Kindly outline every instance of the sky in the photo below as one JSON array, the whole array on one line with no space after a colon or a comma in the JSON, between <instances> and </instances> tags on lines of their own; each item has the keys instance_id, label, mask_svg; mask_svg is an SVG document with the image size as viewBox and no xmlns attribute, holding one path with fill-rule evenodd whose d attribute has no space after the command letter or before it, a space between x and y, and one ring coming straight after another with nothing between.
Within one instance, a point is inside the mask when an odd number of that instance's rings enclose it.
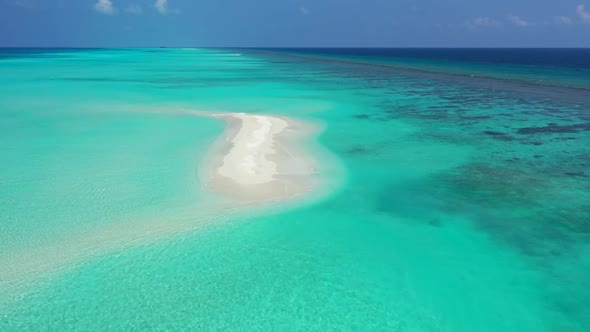
<instances>
[{"instance_id":1,"label":"sky","mask_svg":"<svg viewBox=\"0 0 590 332\"><path fill-rule=\"evenodd\" d=\"M590 47L590 0L0 0L0 47L155 47L159 46L180 47Z\"/></svg>"}]
</instances>

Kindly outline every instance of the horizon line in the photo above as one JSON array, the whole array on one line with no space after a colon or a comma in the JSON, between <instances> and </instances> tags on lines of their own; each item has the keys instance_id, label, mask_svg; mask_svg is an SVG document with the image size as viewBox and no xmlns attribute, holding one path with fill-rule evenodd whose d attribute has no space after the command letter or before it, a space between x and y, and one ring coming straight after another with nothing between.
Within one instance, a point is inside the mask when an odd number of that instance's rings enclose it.
<instances>
[{"instance_id":1,"label":"horizon line","mask_svg":"<svg viewBox=\"0 0 590 332\"><path fill-rule=\"evenodd\" d=\"M540 46L527 46L523 47L503 46L0 46L0 49L173 49L194 48L217 49L581 49L590 50L590 47L576 47Z\"/></svg>"}]
</instances>

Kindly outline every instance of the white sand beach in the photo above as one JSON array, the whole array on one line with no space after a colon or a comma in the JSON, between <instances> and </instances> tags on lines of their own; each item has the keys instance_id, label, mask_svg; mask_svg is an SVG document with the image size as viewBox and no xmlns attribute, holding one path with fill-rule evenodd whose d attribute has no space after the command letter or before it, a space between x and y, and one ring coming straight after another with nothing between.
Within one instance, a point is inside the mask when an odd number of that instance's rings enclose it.
<instances>
[{"instance_id":1,"label":"white sand beach","mask_svg":"<svg viewBox=\"0 0 590 332\"><path fill-rule=\"evenodd\" d=\"M288 123L282 119L273 117L256 115L248 115L240 114L226 115L241 120L240 128L231 141L232 145L230 149L223 159L223 163L218 169L219 174L233 180L242 185L248 185L263 184L272 181L274 176L278 174L277 164L270 160L270 154L274 153L275 136L281 133L288 127Z\"/></svg>"},{"instance_id":2,"label":"white sand beach","mask_svg":"<svg viewBox=\"0 0 590 332\"><path fill-rule=\"evenodd\" d=\"M204 175L204 182L208 190L244 202L257 202L283 200L297 196L309 191L314 187L314 176L317 172L317 168L312 159L299 146L298 142L313 130L309 125L283 117L275 116L240 113L222 113L211 115L226 120L229 126L224 136L217 143Z\"/></svg>"}]
</instances>

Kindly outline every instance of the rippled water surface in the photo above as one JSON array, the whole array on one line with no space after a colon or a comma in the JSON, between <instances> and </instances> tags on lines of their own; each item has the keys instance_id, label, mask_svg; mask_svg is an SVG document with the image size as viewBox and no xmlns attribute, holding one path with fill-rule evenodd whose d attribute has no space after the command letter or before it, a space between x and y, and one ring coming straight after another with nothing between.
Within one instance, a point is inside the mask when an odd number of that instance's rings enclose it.
<instances>
[{"instance_id":1,"label":"rippled water surface","mask_svg":"<svg viewBox=\"0 0 590 332\"><path fill-rule=\"evenodd\" d=\"M138 49L130 50L0 50L0 331L83 330L324 331L586 331L590 330L590 95L578 82L587 82L586 71L540 63L537 70L523 64L485 64L485 70L498 75L453 75L457 59L442 72L431 67L399 66L399 60L391 59L387 65L366 55L328 54L272 50ZM327 173L341 183L328 197L265 213L246 214L207 207L219 201L200 189L197 168L211 142L223 131L223 122L183 115L185 109L278 114L321 123L326 127L318 142L333 153L347 171ZM554 72L553 84L531 84L531 72L549 80ZM562 84L576 70L575 84Z\"/></svg>"}]
</instances>

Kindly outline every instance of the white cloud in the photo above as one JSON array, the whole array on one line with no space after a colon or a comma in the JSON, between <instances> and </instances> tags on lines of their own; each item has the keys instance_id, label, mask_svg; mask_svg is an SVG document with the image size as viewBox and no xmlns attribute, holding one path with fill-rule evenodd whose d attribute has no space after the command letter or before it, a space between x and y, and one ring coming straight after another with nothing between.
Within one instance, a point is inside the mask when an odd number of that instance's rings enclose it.
<instances>
[{"instance_id":1,"label":"white cloud","mask_svg":"<svg viewBox=\"0 0 590 332\"><path fill-rule=\"evenodd\" d=\"M307 8L302 6L302 7L299 8L299 9L301 13L301 14L305 15L309 15L310 12L309 11Z\"/></svg>"},{"instance_id":2,"label":"white cloud","mask_svg":"<svg viewBox=\"0 0 590 332\"><path fill-rule=\"evenodd\" d=\"M527 27L533 25L533 24L525 20L524 20L518 16L514 15L508 15L506 18L509 22L516 26L521 27Z\"/></svg>"},{"instance_id":3,"label":"white cloud","mask_svg":"<svg viewBox=\"0 0 590 332\"><path fill-rule=\"evenodd\" d=\"M478 27L484 27L497 28L502 26L503 25L499 22L491 18L487 17L478 17L466 23L469 28L474 29Z\"/></svg>"},{"instance_id":4,"label":"white cloud","mask_svg":"<svg viewBox=\"0 0 590 332\"><path fill-rule=\"evenodd\" d=\"M143 13L143 9L140 5L134 4L130 4L125 10L125 12L136 15L140 15Z\"/></svg>"},{"instance_id":5,"label":"white cloud","mask_svg":"<svg viewBox=\"0 0 590 332\"><path fill-rule=\"evenodd\" d=\"M159 13L163 15L169 14L172 13L177 13L180 11L176 10L171 10L168 5L168 0L156 0L154 6Z\"/></svg>"},{"instance_id":6,"label":"white cloud","mask_svg":"<svg viewBox=\"0 0 590 332\"><path fill-rule=\"evenodd\" d=\"M168 10L167 5L167 0L156 0L154 6L158 12L159 11L162 14L166 14Z\"/></svg>"},{"instance_id":7,"label":"white cloud","mask_svg":"<svg viewBox=\"0 0 590 332\"><path fill-rule=\"evenodd\" d=\"M94 6L95 10L102 14L113 15L116 13L116 9L113 5L112 1L110 0L98 0L98 1Z\"/></svg>"},{"instance_id":8,"label":"white cloud","mask_svg":"<svg viewBox=\"0 0 590 332\"><path fill-rule=\"evenodd\" d=\"M572 19L570 17L564 16L558 16L554 17L554 22L558 24L560 24L569 25L573 23Z\"/></svg>"},{"instance_id":9,"label":"white cloud","mask_svg":"<svg viewBox=\"0 0 590 332\"><path fill-rule=\"evenodd\" d=\"M585 10L585 6L583 5L578 5L576 8L576 12L580 19L585 22L588 23L590 23L590 13Z\"/></svg>"}]
</instances>

